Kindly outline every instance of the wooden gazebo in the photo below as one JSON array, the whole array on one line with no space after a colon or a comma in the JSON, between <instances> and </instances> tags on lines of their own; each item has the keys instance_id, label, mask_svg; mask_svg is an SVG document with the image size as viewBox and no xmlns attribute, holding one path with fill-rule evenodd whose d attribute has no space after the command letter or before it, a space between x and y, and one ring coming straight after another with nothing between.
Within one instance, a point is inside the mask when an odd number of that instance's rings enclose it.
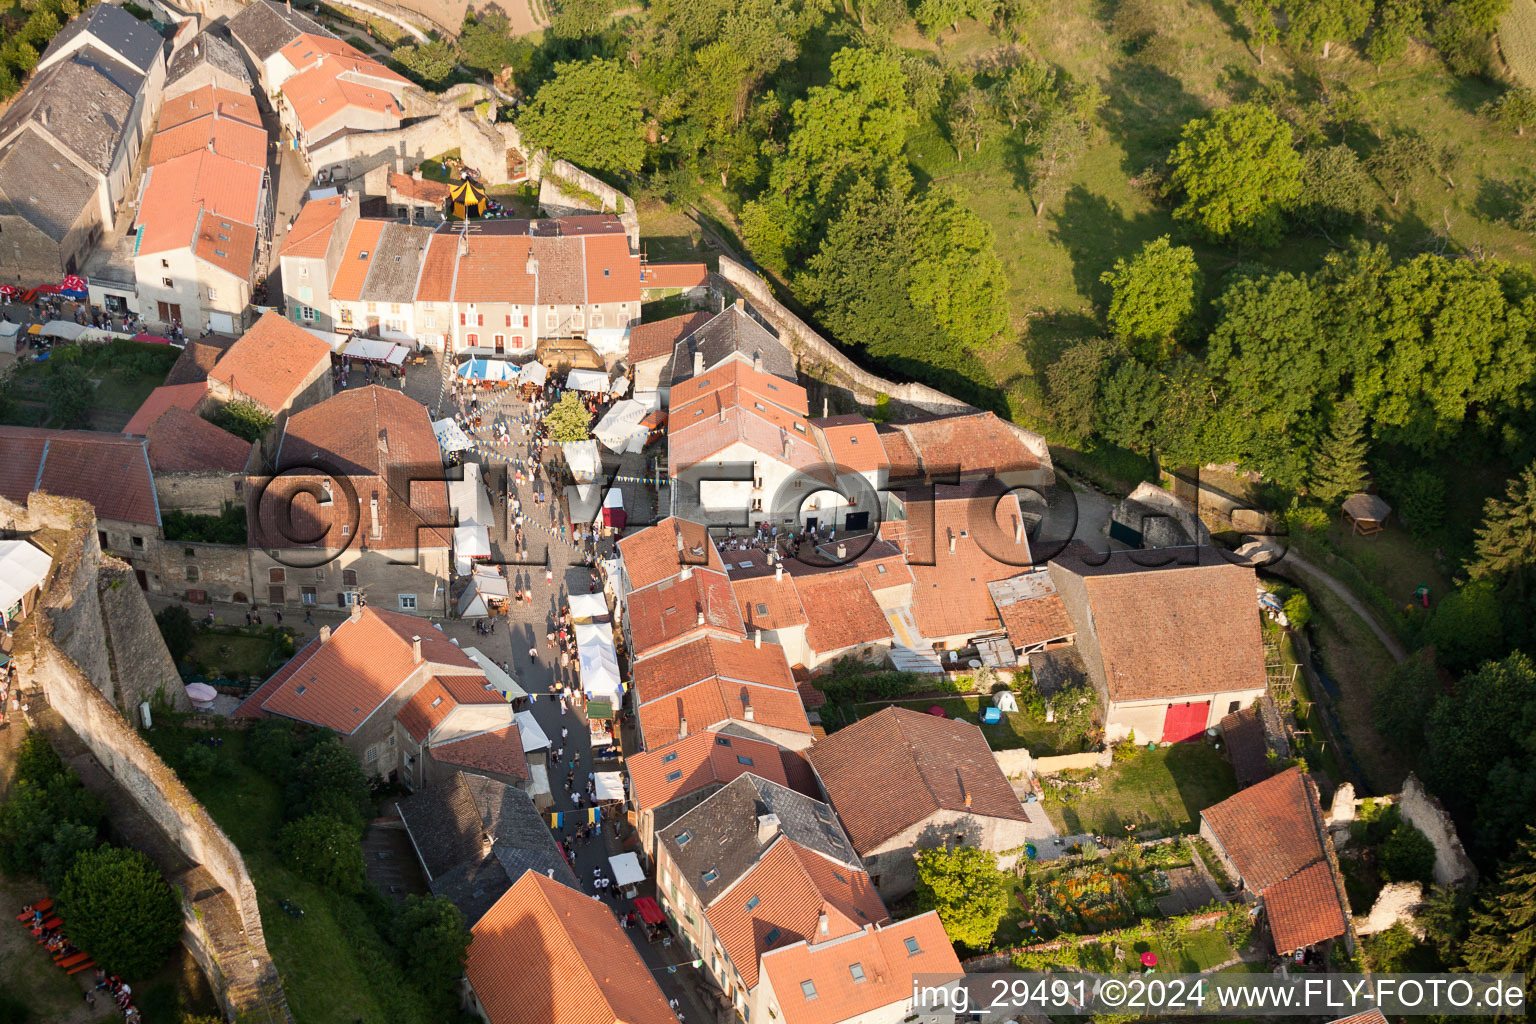
<instances>
[{"instance_id":1,"label":"wooden gazebo","mask_svg":"<svg viewBox=\"0 0 1536 1024\"><path fill-rule=\"evenodd\" d=\"M1342 509L1344 522L1350 527L1352 531L1363 536L1372 536L1378 534L1384 529L1385 521L1391 512L1390 506L1378 495L1357 493L1345 500Z\"/></svg>"}]
</instances>

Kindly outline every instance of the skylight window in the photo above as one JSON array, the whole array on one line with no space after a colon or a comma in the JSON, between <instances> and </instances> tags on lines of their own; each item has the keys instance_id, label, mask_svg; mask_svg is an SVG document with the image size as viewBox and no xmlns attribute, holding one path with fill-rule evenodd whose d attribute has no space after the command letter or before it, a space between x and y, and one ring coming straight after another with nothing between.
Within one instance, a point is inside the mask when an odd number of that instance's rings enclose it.
<instances>
[{"instance_id":1,"label":"skylight window","mask_svg":"<svg viewBox=\"0 0 1536 1024\"><path fill-rule=\"evenodd\" d=\"M755 895L749 899L745 905L745 909L749 911L753 910L760 902L759 896Z\"/></svg>"},{"instance_id":2,"label":"skylight window","mask_svg":"<svg viewBox=\"0 0 1536 1024\"><path fill-rule=\"evenodd\" d=\"M432 701L431 706L434 709L440 706L443 701L443 697L439 696Z\"/></svg>"},{"instance_id":3,"label":"skylight window","mask_svg":"<svg viewBox=\"0 0 1536 1024\"><path fill-rule=\"evenodd\" d=\"M908 937L903 940L909 956L916 955L921 952L918 941L915 937Z\"/></svg>"},{"instance_id":4,"label":"skylight window","mask_svg":"<svg viewBox=\"0 0 1536 1024\"><path fill-rule=\"evenodd\" d=\"M678 846L686 845L692 838L691 831L686 830L676 835L675 840Z\"/></svg>"},{"instance_id":5,"label":"skylight window","mask_svg":"<svg viewBox=\"0 0 1536 1024\"><path fill-rule=\"evenodd\" d=\"M761 616L768 614L768 606L764 603L758 603L756 606L757 614Z\"/></svg>"},{"instance_id":6,"label":"skylight window","mask_svg":"<svg viewBox=\"0 0 1536 1024\"><path fill-rule=\"evenodd\" d=\"M303 685L299 685L295 691L296 695L303 695L307 690L307 686Z\"/></svg>"},{"instance_id":7,"label":"skylight window","mask_svg":"<svg viewBox=\"0 0 1536 1024\"><path fill-rule=\"evenodd\" d=\"M682 774L680 770L673 770L666 775L665 780L670 783L678 781L682 778Z\"/></svg>"},{"instance_id":8,"label":"skylight window","mask_svg":"<svg viewBox=\"0 0 1536 1024\"><path fill-rule=\"evenodd\" d=\"M849 966L850 973L855 983L862 983L866 980L865 973L860 963L854 963Z\"/></svg>"},{"instance_id":9,"label":"skylight window","mask_svg":"<svg viewBox=\"0 0 1536 1024\"><path fill-rule=\"evenodd\" d=\"M764 940L765 946L771 946L782 937L782 931L776 926L766 934Z\"/></svg>"},{"instance_id":10,"label":"skylight window","mask_svg":"<svg viewBox=\"0 0 1536 1024\"><path fill-rule=\"evenodd\" d=\"M716 736L716 744L720 746L729 747L731 746L731 741L729 737L721 736Z\"/></svg>"},{"instance_id":11,"label":"skylight window","mask_svg":"<svg viewBox=\"0 0 1536 1024\"><path fill-rule=\"evenodd\" d=\"M805 999L810 1000L817 998L817 990L812 980L805 980L800 983L803 995Z\"/></svg>"},{"instance_id":12,"label":"skylight window","mask_svg":"<svg viewBox=\"0 0 1536 1024\"><path fill-rule=\"evenodd\" d=\"M832 873L835 880L842 884L847 884L847 879L840 873L834 870Z\"/></svg>"},{"instance_id":13,"label":"skylight window","mask_svg":"<svg viewBox=\"0 0 1536 1024\"><path fill-rule=\"evenodd\" d=\"M703 883L707 885L711 884L718 880L719 876L717 870L711 868L703 873L702 878Z\"/></svg>"},{"instance_id":14,"label":"skylight window","mask_svg":"<svg viewBox=\"0 0 1536 1024\"><path fill-rule=\"evenodd\" d=\"M358 260L364 260L368 259L369 255L369 250L359 250Z\"/></svg>"},{"instance_id":15,"label":"skylight window","mask_svg":"<svg viewBox=\"0 0 1536 1024\"><path fill-rule=\"evenodd\" d=\"M742 755L738 755L737 760L739 764L750 767L754 765L753 759L750 757Z\"/></svg>"},{"instance_id":16,"label":"skylight window","mask_svg":"<svg viewBox=\"0 0 1536 1024\"><path fill-rule=\"evenodd\" d=\"M662 759L662 763L670 763L676 760L678 756L676 750L665 754Z\"/></svg>"}]
</instances>

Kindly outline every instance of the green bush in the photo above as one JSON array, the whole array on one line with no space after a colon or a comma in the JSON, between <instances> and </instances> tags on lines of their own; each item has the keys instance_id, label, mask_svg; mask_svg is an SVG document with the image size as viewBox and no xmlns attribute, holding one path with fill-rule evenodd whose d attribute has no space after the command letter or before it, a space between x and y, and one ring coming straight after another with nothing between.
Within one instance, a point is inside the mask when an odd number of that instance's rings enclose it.
<instances>
[{"instance_id":1,"label":"green bush","mask_svg":"<svg viewBox=\"0 0 1536 1024\"><path fill-rule=\"evenodd\" d=\"M411 895L396 915L391 931L391 938L410 977L422 991L440 1003L451 1005L454 1000L456 979L462 974L464 959L470 940L464 917L451 900L442 896L426 897Z\"/></svg>"},{"instance_id":2,"label":"green bush","mask_svg":"<svg viewBox=\"0 0 1536 1024\"><path fill-rule=\"evenodd\" d=\"M43 732L34 731L27 734L19 746L14 778L44 785L55 776L66 772L66 767Z\"/></svg>"},{"instance_id":3,"label":"green bush","mask_svg":"<svg viewBox=\"0 0 1536 1024\"><path fill-rule=\"evenodd\" d=\"M192 649L196 635L196 627L190 614L184 606L177 604L168 606L155 614L155 620L173 660L179 664L185 659Z\"/></svg>"},{"instance_id":4,"label":"green bush","mask_svg":"<svg viewBox=\"0 0 1536 1024\"><path fill-rule=\"evenodd\" d=\"M1302 632L1313 618L1313 610L1308 597L1304 592L1297 591L1285 600L1283 607L1286 617L1292 628Z\"/></svg>"},{"instance_id":5,"label":"green bush","mask_svg":"<svg viewBox=\"0 0 1536 1024\"><path fill-rule=\"evenodd\" d=\"M373 814L368 780L354 756L330 733L321 733L302 755L288 790L289 816L295 818L316 814L333 815L352 825L359 826Z\"/></svg>"},{"instance_id":6,"label":"green bush","mask_svg":"<svg viewBox=\"0 0 1536 1024\"><path fill-rule=\"evenodd\" d=\"M69 922L70 939L111 973L140 978L158 969L181 938L183 923L178 898L149 859L141 853L126 848L102 847L79 854L58 893L60 912Z\"/></svg>"},{"instance_id":7,"label":"green bush","mask_svg":"<svg viewBox=\"0 0 1536 1024\"><path fill-rule=\"evenodd\" d=\"M1379 848L1378 861L1383 878L1389 882L1420 882L1426 889L1432 884L1435 859L1435 850L1429 840L1410 822L1399 820Z\"/></svg>"},{"instance_id":8,"label":"green bush","mask_svg":"<svg viewBox=\"0 0 1536 1024\"><path fill-rule=\"evenodd\" d=\"M247 737L247 755L258 770L279 783L286 784L290 779L296 767L296 757L299 747L299 738L294 724L289 720L278 718L269 718L257 722L250 730Z\"/></svg>"},{"instance_id":9,"label":"green bush","mask_svg":"<svg viewBox=\"0 0 1536 1024\"><path fill-rule=\"evenodd\" d=\"M310 880L345 893L357 893L363 889L365 870L358 827L328 814L312 814L289 823L278 833L279 848L292 865Z\"/></svg>"},{"instance_id":10,"label":"green bush","mask_svg":"<svg viewBox=\"0 0 1536 1024\"><path fill-rule=\"evenodd\" d=\"M167 540L244 546L247 540L246 512L243 506L227 503L219 515L191 514L176 510L166 510L162 516L164 533Z\"/></svg>"},{"instance_id":11,"label":"green bush","mask_svg":"<svg viewBox=\"0 0 1536 1024\"><path fill-rule=\"evenodd\" d=\"M219 408L208 417L215 425L242 439L255 443L261 440L271 429L275 422L273 418L255 404L247 401L233 401Z\"/></svg>"}]
</instances>

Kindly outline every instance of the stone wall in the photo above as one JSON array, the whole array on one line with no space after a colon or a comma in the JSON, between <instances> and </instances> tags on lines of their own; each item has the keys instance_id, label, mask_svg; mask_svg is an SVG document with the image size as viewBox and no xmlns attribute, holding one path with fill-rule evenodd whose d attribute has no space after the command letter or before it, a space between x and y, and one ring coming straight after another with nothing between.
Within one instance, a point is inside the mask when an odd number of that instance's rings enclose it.
<instances>
[{"instance_id":1,"label":"stone wall","mask_svg":"<svg viewBox=\"0 0 1536 1024\"><path fill-rule=\"evenodd\" d=\"M1427 793L1415 775L1410 774L1405 781L1397 802L1400 815L1416 827L1430 842L1435 849L1434 882L1439 885L1467 884L1476 885L1477 871L1465 851L1450 817L1437 799Z\"/></svg>"},{"instance_id":2,"label":"stone wall","mask_svg":"<svg viewBox=\"0 0 1536 1024\"><path fill-rule=\"evenodd\" d=\"M1027 749L994 750L993 755L1004 775L1008 777L1026 779L1035 775L1050 775L1069 770L1085 770L1107 766L1112 760L1112 752L1108 750L1042 757L1033 757Z\"/></svg>"},{"instance_id":3,"label":"stone wall","mask_svg":"<svg viewBox=\"0 0 1536 1024\"><path fill-rule=\"evenodd\" d=\"M125 567L100 555L89 505L33 493L25 509L0 499L0 510L22 530L50 529L64 533L54 552L54 571L37 612L17 632L17 650L28 676L40 685L50 705L89 749L99 763L173 843L205 872L212 885L182 886L182 899L193 908L221 893L227 896L227 921L221 924L184 907L187 917L202 919L204 927L187 929L183 938L201 962L213 964L209 976L228 1015L254 1021L291 1021L277 971L266 948L255 888L238 849L110 700L108 690L127 698L136 695L170 661L142 594ZM110 686L101 689L93 673L106 672ZM129 659L146 662L144 670L128 666Z\"/></svg>"},{"instance_id":4,"label":"stone wall","mask_svg":"<svg viewBox=\"0 0 1536 1024\"><path fill-rule=\"evenodd\" d=\"M526 177L537 178L542 170L543 154L527 154L516 126L504 121L490 123L463 106L495 98L481 87L466 86L439 97L409 89L405 91L407 123L396 129L346 135L309 153L313 170L332 172L337 182L378 181L368 173L384 167L407 174L426 160L458 148L465 165L480 172L484 185L507 184L507 152L514 149L524 157ZM388 193L369 189L369 196Z\"/></svg>"},{"instance_id":5,"label":"stone wall","mask_svg":"<svg viewBox=\"0 0 1536 1024\"><path fill-rule=\"evenodd\" d=\"M203 591L208 602L249 603L254 590L248 549L244 546L182 541L167 541L162 544L161 574L166 595L185 601L188 591ZM196 569L197 580L188 579L188 568Z\"/></svg>"},{"instance_id":6,"label":"stone wall","mask_svg":"<svg viewBox=\"0 0 1536 1024\"><path fill-rule=\"evenodd\" d=\"M638 215L634 201L628 196L578 167L564 160L556 160L549 168L549 173L570 182L598 197L601 211L617 212L625 228L632 253L639 250L639 234ZM544 193L541 189L540 200L541 207L545 205ZM550 211L553 216L563 215ZM583 212L579 208L571 212Z\"/></svg>"},{"instance_id":7,"label":"stone wall","mask_svg":"<svg viewBox=\"0 0 1536 1024\"><path fill-rule=\"evenodd\" d=\"M107 654L115 683L115 704L131 721L141 702L162 700L178 711L190 711L191 707L174 662L161 637L151 611L130 569L115 560L102 560L97 572L96 590L106 628ZM77 632L75 648L88 639L91 647L97 645L95 640Z\"/></svg>"},{"instance_id":8,"label":"stone wall","mask_svg":"<svg viewBox=\"0 0 1536 1024\"><path fill-rule=\"evenodd\" d=\"M226 503L241 504L238 486L241 481L240 475L219 471L177 471L173 472L156 472L154 476L155 490L162 513L172 510L201 515L219 515Z\"/></svg>"}]
</instances>

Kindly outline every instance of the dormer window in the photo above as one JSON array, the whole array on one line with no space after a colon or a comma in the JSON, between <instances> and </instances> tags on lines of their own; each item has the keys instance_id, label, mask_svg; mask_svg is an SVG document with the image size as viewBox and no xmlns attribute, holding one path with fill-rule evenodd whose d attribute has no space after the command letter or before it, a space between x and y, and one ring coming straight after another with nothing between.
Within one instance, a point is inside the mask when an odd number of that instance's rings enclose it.
<instances>
[{"instance_id":1,"label":"dormer window","mask_svg":"<svg viewBox=\"0 0 1536 1024\"><path fill-rule=\"evenodd\" d=\"M443 698L439 696L431 702L431 707L434 709L440 706L443 702Z\"/></svg>"},{"instance_id":2,"label":"dormer window","mask_svg":"<svg viewBox=\"0 0 1536 1024\"><path fill-rule=\"evenodd\" d=\"M678 846L686 845L692 838L691 831L686 830L676 835L675 840Z\"/></svg>"},{"instance_id":3,"label":"dormer window","mask_svg":"<svg viewBox=\"0 0 1536 1024\"><path fill-rule=\"evenodd\" d=\"M716 869L711 868L703 873L702 880L705 885L712 884L718 880L719 876Z\"/></svg>"}]
</instances>

